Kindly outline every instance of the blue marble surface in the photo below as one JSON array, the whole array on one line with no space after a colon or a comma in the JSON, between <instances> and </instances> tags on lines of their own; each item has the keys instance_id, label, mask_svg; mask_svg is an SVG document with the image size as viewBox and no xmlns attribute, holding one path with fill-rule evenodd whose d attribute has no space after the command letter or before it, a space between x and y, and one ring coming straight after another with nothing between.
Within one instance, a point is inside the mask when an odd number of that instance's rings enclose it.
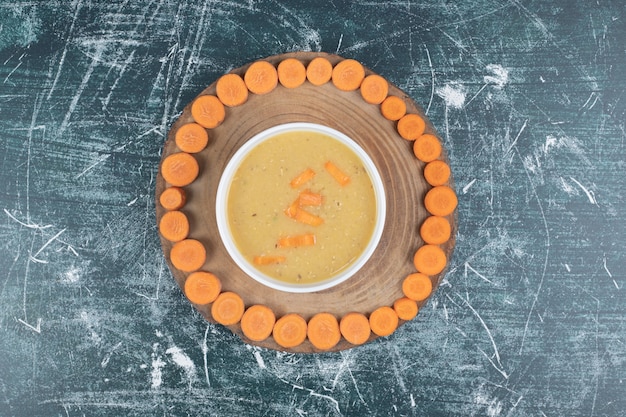
<instances>
[{"instance_id":1,"label":"blue marble surface","mask_svg":"<svg viewBox=\"0 0 626 417\"><path fill-rule=\"evenodd\" d=\"M538 0L414 1L136 1L0 2L0 416L9 416L511 416L626 416L626 268L625 247L626 4L622 1ZM390 80L422 104L448 149L459 198L459 227L456 248L443 284L417 318L390 336L348 351L315 355L284 354L246 345L224 328L205 322L184 298L164 262L155 225L154 188L161 148L170 125L192 98L224 72L258 58L296 50L325 51L356 59Z\"/></svg>"}]
</instances>

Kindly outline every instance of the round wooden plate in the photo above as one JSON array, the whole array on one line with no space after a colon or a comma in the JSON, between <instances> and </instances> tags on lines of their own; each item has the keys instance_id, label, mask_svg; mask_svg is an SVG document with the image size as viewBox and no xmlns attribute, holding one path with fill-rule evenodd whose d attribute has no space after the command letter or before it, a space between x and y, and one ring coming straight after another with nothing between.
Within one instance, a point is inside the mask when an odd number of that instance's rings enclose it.
<instances>
[{"instance_id":1,"label":"round wooden plate","mask_svg":"<svg viewBox=\"0 0 626 417\"><path fill-rule=\"evenodd\" d=\"M415 157L412 151L413 142L402 139L396 131L396 123L385 119L380 113L379 106L366 103L358 91L344 92L337 89L331 82L318 87L306 82L297 88L287 89L279 85L271 93L263 95L250 94L247 102L240 106L226 109L226 118L220 126L209 130L209 143L206 149L194 155L200 164L200 176L186 188L187 202L182 211L188 216L191 228L189 237L202 241L207 249L207 260L202 270L210 271L221 279L224 291L234 291L242 297L246 305L261 304L271 307L278 318L288 313L298 313L307 319L320 312L329 312L339 318L353 310L367 315L380 306L391 306L396 299L403 297L401 283L407 275L414 272L413 257L416 250L424 244L419 235L419 227L428 215L423 203L425 193L432 187L424 180L422 172L424 164ZM358 143L369 155L376 165L385 186L387 210L386 223L380 243L370 259L356 275L336 287L315 293L286 293L269 288L255 281L238 268L227 252L218 234L215 212L215 197L220 176L227 163L240 146L256 134L273 126L291 122L309 122L328 126L344 133ZM250 341L242 333L239 324L227 327L248 343L272 349L293 352L318 352L308 341L294 348L284 350L271 337L261 342ZM276 65L285 58L293 57L300 60L306 65L315 57L322 56L328 59L333 65L342 60L341 56L312 52L297 52L269 57L264 60ZM178 151L173 135L182 124L193 122L188 104L182 114L173 125L164 144L162 158ZM403 98L407 105L407 112L420 114L426 122L426 133L437 134L421 108L400 89L390 84L389 94ZM175 269L168 258L172 243L161 237L163 251L175 279L182 289L188 274ZM157 200L167 185L159 171L156 183L156 215L158 223L165 211ZM452 226L452 238L441 246L449 259L454 247L457 221L455 212L447 218ZM194 305L206 319L213 322L209 305ZM337 351L355 347L343 339L330 351ZM446 271L431 278L435 290ZM215 82L199 94L215 94ZM243 76L249 64L230 71ZM448 162L445 150L439 159ZM366 68L366 75L374 73ZM372 333L370 341L378 337Z\"/></svg>"}]
</instances>

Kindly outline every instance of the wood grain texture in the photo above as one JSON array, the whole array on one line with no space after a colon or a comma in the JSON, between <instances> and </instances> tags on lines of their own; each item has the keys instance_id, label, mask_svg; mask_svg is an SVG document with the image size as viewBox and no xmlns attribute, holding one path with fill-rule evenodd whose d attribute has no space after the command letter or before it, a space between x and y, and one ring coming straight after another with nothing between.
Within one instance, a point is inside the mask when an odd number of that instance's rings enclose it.
<instances>
[{"instance_id":1,"label":"wood grain texture","mask_svg":"<svg viewBox=\"0 0 626 417\"><path fill-rule=\"evenodd\" d=\"M379 106L367 104L357 91L341 92L331 82L317 87L307 82L296 89L287 89L280 85L271 93L263 95L251 94L247 102L241 106L228 108L225 121L217 128L209 130L210 144L204 151L195 155L201 167L200 177L185 189L189 198L183 210L190 220L192 227L190 237L203 242L209 254L203 268L216 274L223 281L223 290L237 292L248 306L259 304L270 306L278 317L291 313L298 313L307 320L318 312L328 312L339 318L352 311L368 314L382 306L391 306L396 299L403 297L401 286L402 280L416 269L413 265L413 254L423 243L418 232L419 227L428 214L423 205L424 194L431 188L424 179L422 173L424 164L412 154L412 141L404 140L398 135L395 122L387 121L380 113ZM307 122L321 124L340 131L357 142L373 160L385 186L387 213L384 231L378 246L368 261L355 276L345 282L327 290L309 293L285 293L262 285L245 274L231 259L218 234L215 213L215 198L221 174L235 152L253 136L273 126L293 122ZM295 58L307 65L314 57L323 56L335 65L344 58L335 55L310 52L296 52L263 58L275 66L286 58ZM173 137L180 126L193 121L189 103L169 132L161 160L178 151ZM268 348L296 352L316 352L315 348L307 341L296 347L284 350L270 338L260 342L247 340L238 325L227 326L248 343ZM427 122L427 132L437 134L422 109L399 88L392 85L389 94L400 97L406 102L408 112L421 115ZM161 237L164 253L179 287L183 287L187 274L176 269L168 259L172 243ZM166 184L159 172L156 181L156 197L157 223L165 212L157 201ZM455 241L453 236L443 247L448 260L451 256ZM205 318L213 322L209 305L196 306ZM345 350L354 346L343 339L331 351ZM435 290L446 271L431 277ZM454 236L456 232L456 210L449 218ZM215 82L198 95L215 94ZM250 63L231 72L243 76ZM444 151L441 159L450 164ZM376 339L377 335L371 335L370 341ZM420 308L427 302L419 302ZM368 69L366 75L374 73ZM449 184L454 187L452 177Z\"/></svg>"},{"instance_id":2,"label":"wood grain texture","mask_svg":"<svg viewBox=\"0 0 626 417\"><path fill-rule=\"evenodd\" d=\"M46 2L0 0L0 415L13 417L88 416L365 416L612 417L626 415L626 251L625 160L626 146L626 11L622 0L539 0L275 1L134 0ZM454 174L459 201L456 245L448 270L437 291L416 317L391 335L353 349L311 355L277 351L247 344L227 329L205 320L184 298L165 261L156 226L154 194L164 140L187 103L224 73L259 58L300 50L329 52L356 59L386 78L420 104L443 139Z\"/></svg>"}]
</instances>

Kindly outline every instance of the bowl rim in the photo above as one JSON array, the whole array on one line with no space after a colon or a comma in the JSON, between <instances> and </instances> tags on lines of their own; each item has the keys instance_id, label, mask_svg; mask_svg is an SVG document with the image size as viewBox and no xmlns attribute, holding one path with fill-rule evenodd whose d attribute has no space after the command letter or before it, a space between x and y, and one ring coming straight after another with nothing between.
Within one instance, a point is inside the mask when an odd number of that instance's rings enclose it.
<instances>
[{"instance_id":1,"label":"bowl rim","mask_svg":"<svg viewBox=\"0 0 626 417\"><path fill-rule=\"evenodd\" d=\"M365 264L371 257L380 242L386 218L386 202L384 184L376 166L365 150L346 134L327 126L315 123L300 122L275 125L258 133L243 144L231 157L221 175L218 185L215 203L216 220L219 234L228 254L238 267L250 277L261 284L273 289L293 293L308 293L326 290L342 283L354 276ZM348 267L327 279L314 283L302 284L290 283L276 279L258 270L241 254L234 241L229 225L227 205L231 182L234 175L244 159L257 145L279 134L294 131L309 131L324 134L344 144L354 152L364 165L372 183L376 204L376 221L372 235L365 249L357 259Z\"/></svg>"}]
</instances>

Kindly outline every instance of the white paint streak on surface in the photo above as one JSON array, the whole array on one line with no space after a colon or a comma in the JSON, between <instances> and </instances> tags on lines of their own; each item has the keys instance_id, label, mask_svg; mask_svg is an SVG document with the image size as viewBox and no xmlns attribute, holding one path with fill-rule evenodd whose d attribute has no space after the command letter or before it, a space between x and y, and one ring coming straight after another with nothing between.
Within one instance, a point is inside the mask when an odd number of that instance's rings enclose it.
<instances>
[{"instance_id":1,"label":"white paint streak on surface","mask_svg":"<svg viewBox=\"0 0 626 417\"><path fill-rule=\"evenodd\" d=\"M455 83L450 83L436 90L436 94L443 99L447 107L458 109L463 108L465 102L466 96L465 88L463 85Z\"/></svg>"},{"instance_id":2,"label":"white paint streak on surface","mask_svg":"<svg viewBox=\"0 0 626 417\"><path fill-rule=\"evenodd\" d=\"M579 181L572 177L570 177L571 180L578 185L585 194L589 200L590 204L598 205L597 201L595 197L595 194L580 183Z\"/></svg>"},{"instance_id":3,"label":"white paint streak on surface","mask_svg":"<svg viewBox=\"0 0 626 417\"><path fill-rule=\"evenodd\" d=\"M484 75L484 82L486 83L493 84L496 88L501 89L508 83L509 71L501 65L497 64L489 64L486 68L492 75Z\"/></svg>"},{"instance_id":4,"label":"white paint streak on surface","mask_svg":"<svg viewBox=\"0 0 626 417\"><path fill-rule=\"evenodd\" d=\"M162 383L162 369L166 364L162 359L160 355L156 354L159 347L159 343L153 343L152 361L151 380L151 388L155 389L160 387Z\"/></svg>"}]
</instances>

